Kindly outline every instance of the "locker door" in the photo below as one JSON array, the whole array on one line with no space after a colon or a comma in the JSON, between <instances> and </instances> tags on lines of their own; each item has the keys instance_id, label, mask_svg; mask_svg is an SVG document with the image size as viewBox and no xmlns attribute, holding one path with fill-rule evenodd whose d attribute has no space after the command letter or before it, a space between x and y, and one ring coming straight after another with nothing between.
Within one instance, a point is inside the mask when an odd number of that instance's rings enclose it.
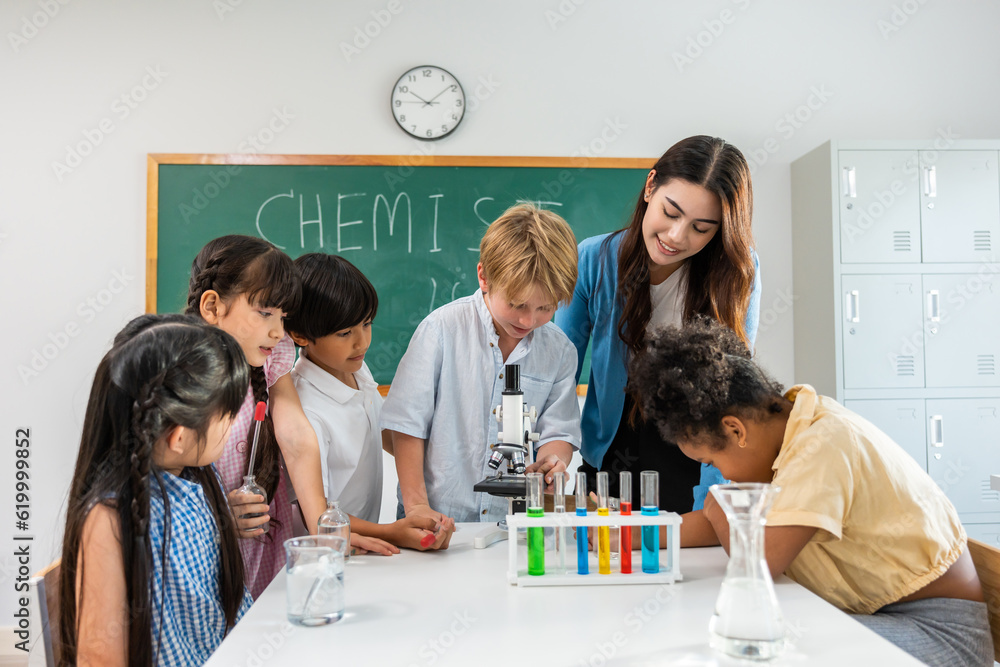
<instances>
[{"instance_id":1,"label":"locker door","mask_svg":"<svg viewBox=\"0 0 1000 667\"><path fill-rule=\"evenodd\" d=\"M918 183L917 151L839 151L840 177L840 213L841 259L842 263L861 263L920 262L920 204Z\"/></svg>"},{"instance_id":2,"label":"locker door","mask_svg":"<svg viewBox=\"0 0 1000 667\"><path fill-rule=\"evenodd\" d=\"M871 422L890 437L918 462L922 469L927 470L927 445L925 423L925 405L922 399L915 400L845 400L844 406Z\"/></svg>"},{"instance_id":3,"label":"locker door","mask_svg":"<svg viewBox=\"0 0 1000 667\"><path fill-rule=\"evenodd\" d=\"M924 347L926 387L979 387L1000 385L1000 377L997 373L997 365L1000 360L1000 277L984 271L974 274L944 275L923 275L925 323Z\"/></svg>"},{"instance_id":4,"label":"locker door","mask_svg":"<svg viewBox=\"0 0 1000 667\"><path fill-rule=\"evenodd\" d=\"M965 522L1000 521L1000 492L990 489L990 475L1000 471L1000 399L986 398L982 399L930 399L925 402L928 428L928 472L953 502Z\"/></svg>"},{"instance_id":5,"label":"locker door","mask_svg":"<svg viewBox=\"0 0 1000 667\"><path fill-rule=\"evenodd\" d=\"M920 171L921 232L923 262L957 262L994 261L1000 245L1000 179L997 168L998 153L994 151L919 151Z\"/></svg>"},{"instance_id":6,"label":"locker door","mask_svg":"<svg viewBox=\"0 0 1000 667\"><path fill-rule=\"evenodd\" d=\"M844 302L843 343L845 388L891 388L924 386L921 310L921 277L914 275L848 275L842 277L842 298Z\"/></svg>"}]
</instances>

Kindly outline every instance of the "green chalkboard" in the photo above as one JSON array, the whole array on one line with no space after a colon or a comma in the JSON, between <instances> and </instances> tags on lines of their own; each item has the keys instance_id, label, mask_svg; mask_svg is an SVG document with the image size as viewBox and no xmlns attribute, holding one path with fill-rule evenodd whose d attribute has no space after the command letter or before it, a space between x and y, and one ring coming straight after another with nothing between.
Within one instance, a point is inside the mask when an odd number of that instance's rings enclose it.
<instances>
[{"instance_id":1,"label":"green chalkboard","mask_svg":"<svg viewBox=\"0 0 1000 667\"><path fill-rule=\"evenodd\" d=\"M535 201L565 217L579 240L623 226L653 160L628 159L342 156L150 155L148 180L147 305L148 312L177 312L185 306L190 263L206 242L221 235L235 233L265 237L293 257L316 250L344 256L366 274L378 291L380 304L367 361L377 381L388 384L416 326L431 310L477 289L476 268L479 241L488 224L517 201Z\"/></svg>"}]
</instances>

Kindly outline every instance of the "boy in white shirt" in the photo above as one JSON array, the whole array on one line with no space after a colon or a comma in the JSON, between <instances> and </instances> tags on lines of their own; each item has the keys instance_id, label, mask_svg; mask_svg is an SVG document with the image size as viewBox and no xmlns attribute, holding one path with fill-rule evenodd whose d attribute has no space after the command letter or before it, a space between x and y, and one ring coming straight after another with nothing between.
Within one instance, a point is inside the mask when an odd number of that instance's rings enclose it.
<instances>
[{"instance_id":1,"label":"boy in white shirt","mask_svg":"<svg viewBox=\"0 0 1000 667\"><path fill-rule=\"evenodd\" d=\"M285 327L301 350L291 374L304 411L317 435L320 447L324 488L328 500L339 499L341 508L350 515L352 532L378 538L397 546L420 548L421 539L432 534L436 522L429 519L414 519L383 525L378 524L382 492L382 448L392 454L390 436L379 429L379 418L382 401L376 382L363 359L371 341L371 326L378 309L377 295L373 286L359 270L342 257L311 252L296 259L295 264L302 277L302 302L295 315L286 320Z\"/></svg>"},{"instance_id":2,"label":"boy in white shirt","mask_svg":"<svg viewBox=\"0 0 1000 667\"><path fill-rule=\"evenodd\" d=\"M542 472L550 486L553 473L565 470L581 441L575 375L578 354L566 335L550 322L559 303L571 300L577 276L577 252L574 234L562 217L528 204L512 207L488 227L481 243L477 270L481 290L434 310L418 327L398 368L382 411L381 428L393 431L393 445L400 484L397 517L431 517L449 538L454 521L495 521L507 514L507 500L472 491L475 484L494 473L488 468L489 444L497 442L498 424L491 411L502 402L504 364L520 364L520 383L526 405L537 407L536 431L540 433L534 464L527 470Z\"/></svg>"}]
</instances>

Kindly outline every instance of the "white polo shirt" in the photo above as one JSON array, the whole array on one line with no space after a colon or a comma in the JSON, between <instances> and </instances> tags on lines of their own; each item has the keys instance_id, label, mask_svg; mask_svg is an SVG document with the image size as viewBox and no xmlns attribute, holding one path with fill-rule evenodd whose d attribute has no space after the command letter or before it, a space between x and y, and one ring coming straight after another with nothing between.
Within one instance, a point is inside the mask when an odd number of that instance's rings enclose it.
<instances>
[{"instance_id":1,"label":"white polo shirt","mask_svg":"<svg viewBox=\"0 0 1000 667\"><path fill-rule=\"evenodd\" d=\"M322 475L326 497L330 500L339 500L341 508L351 515L370 522L378 522L382 496L382 444L379 420L383 400L378 391L377 384L365 363L354 376L359 389L351 388L309 360L305 349L301 349L299 358L291 372L303 409L317 435L322 463Z\"/></svg>"}]
</instances>

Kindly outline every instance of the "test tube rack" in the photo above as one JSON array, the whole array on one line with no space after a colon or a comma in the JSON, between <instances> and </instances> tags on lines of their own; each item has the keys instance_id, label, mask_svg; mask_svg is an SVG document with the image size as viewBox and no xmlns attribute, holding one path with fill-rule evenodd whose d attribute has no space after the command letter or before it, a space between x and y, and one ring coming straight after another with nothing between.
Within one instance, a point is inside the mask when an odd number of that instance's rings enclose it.
<instances>
[{"instance_id":1,"label":"test tube rack","mask_svg":"<svg viewBox=\"0 0 1000 667\"><path fill-rule=\"evenodd\" d=\"M612 512L605 516L589 513L585 516L567 513L558 514L550 512L541 517L529 517L525 514L509 514L506 518L508 534L508 580L511 585L526 586L610 585L674 583L683 579L679 567L681 518L677 513L660 510L656 516L639 514L622 515L618 512ZM645 526L666 526L668 548L661 549L659 555L660 570L657 574L642 572L641 551L633 551L632 566L634 572L626 574L616 570L609 574L599 574L596 554L591 549L589 574L581 575L576 570L576 549L566 555L568 571L564 574L550 573L550 558L554 558L554 551L546 550L546 575L528 575L526 560L526 546L518 546L518 529L535 528L567 528L571 534L570 541L577 527L595 528L602 527L632 526L635 530ZM525 551L525 559L519 559L519 551Z\"/></svg>"}]
</instances>

